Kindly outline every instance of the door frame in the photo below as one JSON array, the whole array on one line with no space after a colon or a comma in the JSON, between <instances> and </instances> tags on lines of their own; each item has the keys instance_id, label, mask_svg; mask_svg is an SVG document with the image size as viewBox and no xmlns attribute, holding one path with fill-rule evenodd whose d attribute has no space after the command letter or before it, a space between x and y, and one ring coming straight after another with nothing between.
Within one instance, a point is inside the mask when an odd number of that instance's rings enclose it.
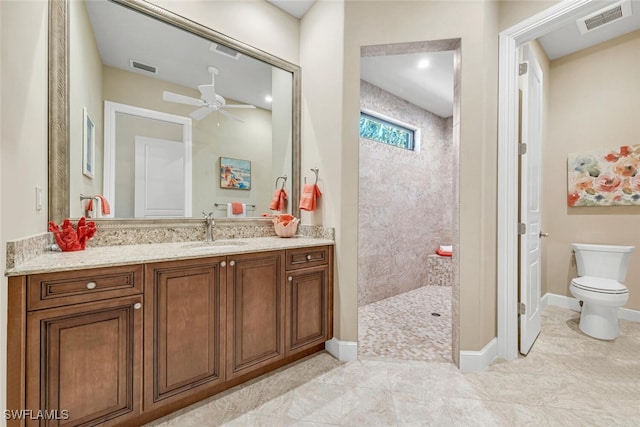
<instances>
[{"instance_id":1,"label":"door frame","mask_svg":"<svg viewBox=\"0 0 640 427\"><path fill-rule=\"evenodd\" d=\"M185 152L185 216L190 217L192 204L192 118L162 112L104 100L104 167L103 194L111 205L111 214L104 217L113 217L115 210L115 194L116 140L116 114L120 113L182 125L182 140L184 144Z\"/></svg>"},{"instance_id":2,"label":"door frame","mask_svg":"<svg viewBox=\"0 0 640 427\"><path fill-rule=\"evenodd\" d=\"M497 356L511 361L518 357L518 268L519 264L517 227L518 221L518 202L520 190L518 176L518 59L518 51L519 47L555 29L574 22L581 17L603 7L605 3L614 3L614 1L582 0L565 0L501 32L499 36L499 98L498 121L498 231L497 271L498 301Z\"/></svg>"}]
</instances>

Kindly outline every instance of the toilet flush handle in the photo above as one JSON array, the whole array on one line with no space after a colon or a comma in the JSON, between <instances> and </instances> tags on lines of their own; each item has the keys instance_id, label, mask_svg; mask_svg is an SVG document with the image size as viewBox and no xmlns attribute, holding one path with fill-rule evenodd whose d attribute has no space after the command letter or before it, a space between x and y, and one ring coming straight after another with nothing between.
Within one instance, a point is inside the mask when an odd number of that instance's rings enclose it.
<instances>
[{"instance_id":1,"label":"toilet flush handle","mask_svg":"<svg viewBox=\"0 0 640 427\"><path fill-rule=\"evenodd\" d=\"M540 231L539 233L539 237L541 238L545 238L549 236L549 233L545 233Z\"/></svg>"}]
</instances>

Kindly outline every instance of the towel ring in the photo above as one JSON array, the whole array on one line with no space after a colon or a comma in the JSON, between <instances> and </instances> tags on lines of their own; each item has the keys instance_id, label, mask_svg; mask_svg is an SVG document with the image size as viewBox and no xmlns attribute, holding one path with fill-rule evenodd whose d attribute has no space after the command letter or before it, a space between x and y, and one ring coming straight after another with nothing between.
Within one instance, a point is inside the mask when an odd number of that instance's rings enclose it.
<instances>
[{"instance_id":1,"label":"towel ring","mask_svg":"<svg viewBox=\"0 0 640 427\"><path fill-rule=\"evenodd\" d=\"M281 189L284 189L286 184L287 178L287 176L285 175L283 176L277 177L275 183L275 188L279 187L278 186L278 182L281 178L283 180L282 183Z\"/></svg>"},{"instance_id":2,"label":"towel ring","mask_svg":"<svg viewBox=\"0 0 640 427\"><path fill-rule=\"evenodd\" d=\"M313 168L309 169L315 174L315 180L314 185L317 185L318 181L318 178L319 168L315 167L317 168ZM305 177L305 185L306 183L306 175Z\"/></svg>"}]
</instances>

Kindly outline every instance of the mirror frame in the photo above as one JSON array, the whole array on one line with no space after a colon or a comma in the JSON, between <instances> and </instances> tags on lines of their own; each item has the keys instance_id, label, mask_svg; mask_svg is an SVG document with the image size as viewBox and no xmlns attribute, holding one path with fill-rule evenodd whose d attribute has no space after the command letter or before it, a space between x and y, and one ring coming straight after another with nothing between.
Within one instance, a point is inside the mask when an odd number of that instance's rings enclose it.
<instances>
[{"instance_id":1,"label":"mirror frame","mask_svg":"<svg viewBox=\"0 0 640 427\"><path fill-rule=\"evenodd\" d=\"M70 200L69 187L70 179L69 166L69 85L68 0L49 0L49 38L48 45L49 63L48 102L49 106L48 123L49 130L48 137L48 220L58 223L69 216L69 204ZM301 145L301 67L234 39L198 23L142 0L109 0L121 5L214 42L226 45L242 53L292 73L293 93L292 130L292 175L291 214L299 218L300 211L296 201L300 199ZM131 219L115 219L100 220L123 225L131 223ZM153 221L157 223L164 220L133 218L137 221ZM168 222L175 223L177 218L167 218ZM262 219L253 216L252 220ZM194 218L184 218L180 220L189 220Z\"/></svg>"}]
</instances>

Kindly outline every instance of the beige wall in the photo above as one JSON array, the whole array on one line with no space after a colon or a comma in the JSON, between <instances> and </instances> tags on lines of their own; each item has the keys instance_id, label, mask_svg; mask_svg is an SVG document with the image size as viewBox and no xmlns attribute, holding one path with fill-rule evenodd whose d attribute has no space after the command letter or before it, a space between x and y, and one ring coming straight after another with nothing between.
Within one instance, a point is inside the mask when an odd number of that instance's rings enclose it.
<instances>
[{"instance_id":1,"label":"beige wall","mask_svg":"<svg viewBox=\"0 0 640 427\"><path fill-rule=\"evenodd\" d=\"M236 0L232 1L224 0L148 0L155 4L251 46L257 48L295 64L299 64L299 29L300 23L298 19L286 13L264 0Z\"/></svg>"},{"instance_id":2,"label":"beige wall","mask_svg":"<svg viewBox=\"0 0 640 427\"><path fill-rule=\"evenodd\" d=\"M637 95L640 91L640 30L589 49L552 61L549 76L550 87L548 133L544 144L543 205L543 223L550 236L544 247L543 281L546 291L570 296L568 289L569 280L577 274L572 260L570 243L577 242L635 245L638 249L632 254L626 283L631 293L626 307L640 310L640 207L567 207L567 154L599 150L639 143L640 127L640 105Z\"/></svg>"},{"instance_id":3,"label":"beige wall","mask_svg":"<svg viewBox=\"0 0 640 427\"><path fill-rule=\"evenodd\" d=\"M321 163L321 173L326 179L322 210L313 219L336 228L337 242L337 302L336 335L339 339L357 341L357 243L359 74L360 46L412 41L462 38L461 199L461 248L460 252L461 278L461 347L465 350L479 350L496 335L496 226L496 207L497 23L498 15L497 2L373 2L346 2L343 12L340 2L318 2L301 22L301 64L304 70L303 87L304 106L303 125L304 156ZM403 25L375 25L380 22L397 22ZM339 33L344 15L344 35Z\"/></svg>"},{"instance_id":4,"label":"beige wall","mask_svg":"<svg viewBox=\"0 0 640 427\"><path fill-rule=\"evenodd\" d=\"M559 2L559 0L499 0L499 30L502 31L515 25L528 18L549 8Z\"/></svg>"},{"instance_id":5,"label":"beige wall","mask_svg":"<svg viewBox=\"0 0 640 427\"><path fill-rule=\"evenodd\" d=\"M5 249L7 241L46 231L47 215L47 58L47 1L36 1L0 1L0 123L0 193L2 200L0 207L0 265L6 265ZM6 381L6 337L7 281L3 274L0 279L0 356L0 404L4 408ZM44 192L44 208L40 211L35 210L35 186L41 187ZM0 417L0 425L5 425L4 417Z\"/></svg>"},{"instance_id":6,"label":"beige wall","mask_svg":"<svg viewBox=\"0 0 640 427\"><path fill-rule=\"evenodd\" d=\"M81 207L85 203L80 201L79 194L91 195L102 194L103 184L103 131L102 62L97 47L85 3L80 1L72 1L69 5L69 34L74 35L70 37L69 48L69 129L70 147L69 154L70 194L75 196L70 198L70 212L72 217L78 217L84 214ZM86 108L88 115L95 126L95 149L94 178L89 178L83 174L83 108Z\"/></svg>"},{"instance_id":7,"label":"beige wall","mask_svg":"<svg viewBox=\"0 0 640 427\"><path fill-rule=\"evenodd\" d=\"M334 335L341 340L357 341L357 281L356 274L357 252L355 237L357 230L357 219L352 216L357 213L357 194L344 194L343 183L350 179L357 186L358 173L356 164L352 162L357 159L357 138L351 148L343 144L342 127L344 16L343 0L317 2L301 20L300 35L300 64L303 70L302 83L302 174L309 179L314 179L310 168L319 167L319 184L322 194L316 212L302 212L301 217L303 224L322 224L335 228L336 236L334 290ZM349 174L344 173L345 162L352 168ZM345 213L353 213L344 220Z\"/></svg>"},{"instance_id":8,"label":"beige wall","mask_svg":"<svg viewBox=\"0 0 640 427\"><path fill-rule=\"evenodd\" d=\"M293 101L293 95L292 74L283 70L273 67L272 70L272 108L271 112L272 126L272 141L271 175L269 183L269 192L275 189L275 182L277 177L287 175L287 180L284 188L289 197L285 205L288 212L292 212L292 208L297 206L297 201L293 201L291 197L292 181L293 143L293 125L292 121ZM267 205L264 209L256 212L258 215L262 212L269 212ZM282 188L282 179L278 183L278 188ZM266 201L270 202L270 198Z\"/></svg>"}]
</instances>

